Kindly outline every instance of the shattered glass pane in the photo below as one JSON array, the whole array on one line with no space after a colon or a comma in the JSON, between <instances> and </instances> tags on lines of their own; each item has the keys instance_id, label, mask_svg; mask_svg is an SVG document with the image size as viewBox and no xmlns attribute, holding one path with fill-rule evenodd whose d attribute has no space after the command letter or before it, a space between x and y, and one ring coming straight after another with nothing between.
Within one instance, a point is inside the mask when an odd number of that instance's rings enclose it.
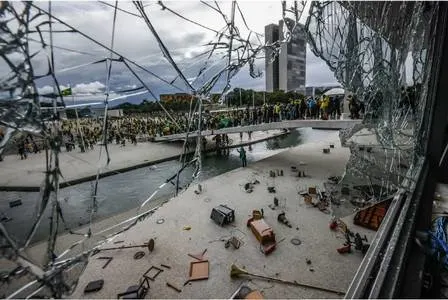
<instances>
[{"instance_id":1,"label":"shattered glass pane","mask_svg":"<svg viewBox=\"0 0 448 300\"><path fill-rule=\"evenodd\" d=\"M2 207L0 227L0 240L2 271L0 284L1 296L14 298L35 296L60 297L71 293L95 248L150 216L156 208L148 204L176 178L183 178L176 188L201 181L201 137L199 133L194 156L182 156L180 169L176 169L171 178L163 178L157 186L139 196L136 210L111 224L97 222L108 198L102 192L108 182L100 176L113 158L109 153L106 142L110 125L106 116L101 127L102 143L96 178L85 194L69 188L60 190L60 181L65 172L59 168L59 156L63 142L60 130L59 112L68 108L77 108L74 97L64 96L65 87L59 83L68 81L68 76L101 69L101 80L106 80L105 91L96 97L97 103L111 104L130 95L146 94L151 101L157 99L152 88L161 84L166 92L184 92L199 100L191 102L188 132L201 129L201 116L194 125L192 115L202 113L202 103L208 101L211 93L219 93L222 101L232 87L232 81L240 70L247 70L253 79L263 75L258 63L267 55L273 60L279 55L298 25L305 7L309 7L305 29L312 52L324 60L342 85L349 91L347 105L353 115L361 111L363 123L340 133L341 143L351 149L351 155L342 180L325 188L333 192L332 213L338 217L346 216L362 208L390 198L398 188L408 188L402 180L412 181L415 166L425 150L419 141L425 136L423 111L426 99L429 61L426 57L430 38L430 30L439 5L434 2L309 2L282 1L283 39L266 44L262 35L251 30L237 2L230 3L230 12L225 10L216 2L198 2L202 9L215 16L214 24L204 24L180 10L173 9L170 2L87 2L82 5L100 5L113 15L113 23L104 25L104 35L96 36L87 28L59 16L62 3L0 1L0 114L0 157L11 149L14 141L30 133L42 141L46 157L40 190L27 196L38 200L28 202L22 197L31 225L24 231L16 232ZM186 60L178 59L184 51L180 45L170 44L165 37L168 33L162 30L163 24L155 24L149 11L156 12L174 17L185 26L192 26L207 33L197 39L197 47ZM116 43L122 25L131 20L148 31L146 36L129 38L126 43ZM67 215L70 208L65 199L85 201L86 214L82 220L72 220ZM132 75L129 89L113 90L114 85L123 73ZM44 235L46 242L40 245L40 254L30 253L29 249L37 235ZM156 45L151 53L138 56L139 43ZM158 60L164 63L164 70L155 70L145 62ZM37 83L52 86L47 91L38 91ZM78 65L71 64L70 55L79 56ZM9 194L13 202L19 194ZM75 230L79 222L86 226ZM159 103L169 118L170 113ZM144 173L141 180L149 180ZM62 238L61 232L69 233Z\"/></svg>"},{"instance_id":2,"label":"shattered glass pane","mask_svg":"<svg viewBox=\"0 0 448 300\"><path fill-rule=\"evenodd\" d=\"M219 92L222 98L230 91L232 80L240 70L246 69L253 78L261 77L263 71L256 65L269 49L273 58L289 40L304 10L305 3L289 2L283 4L283 19L287 20L283 39L270 44L264 44L262 35L251 30L238 3L232 2L229 14L216 2L203 2L197 3L221 21L213 24L203 24L181 11L177 11L161 1L145 3L138 1L132 3L86 2L85 6L100 5L113 15L113 23L108 26L102 24L105 34L97 37L81 24L76 25L73 19L60 17L64 4L56 2L13 2L1 1L0 6L0 65L2 71L0 81L0 157L11 152L17 142L30 134L39 140L45 152L45 167L39 192L27 193L5 193L12 202L20 200L26 208L21 211L29 217L30 223L17 226L2 207L0 229L1 264L5 268L1 275L1 296L13 298L26 297L61 297L72 292L93 251L99 246L148 217L157 208L147 204L170 182L178 176L176 188L200 181L201 167L200 141L192 158L183 155L181 168L147 195L140 195L137 211L123 216L113 224L97 222L107 199L102 197L102 189L107 180L101 179L101 174L113 159L107 147L109 125L107 113L100 130L102 134L97 174L88 194L67 188L59 189L65 172L59 165L61 148L64 142L61 130L60 112L66 109L75 109L78 119L78 107L83 108L70 97L72 86L62 86L72 76L82 76L82 72L95 72L102 66L102 75L105 80L104 93L97 95L94 104L103 103L106 109L115 101L129 96L147 94L150 99L157 99L152 89L153 85L163 85L166 92L185 92L198 99L190 108L189 119L196 113L202 114L202 101L208 101L211 93ZM178 45L168 45L159 24L153 24L148 8L161 8L161 14L171 15L188 24L206 30L209 41L204 45L198 40L197 50L185 61L177 59L182 52ZM127 20L146 28L147 35L131 41L157 45L149 55L133 60L137 46L121 47L129 43L116 43L121 29L119 24L125 24ZM70 215L70 201L85 201L86 213L82 220L73 220ZM117 91L112 89L117 79L124 72L131 74L134 79L129 89ZM145 64L148 60L165 62L164 75L160 75ZM201 127L199 116L199 124L190 123L189 132ZM162 104L158 102L172 122L179 126ZM72 65L70 55L75 55L80 63ZM37 83L50 87L44 91L37 89ZM47 241L36 246L33 241L43 239ZM86 146L81 132L81 146ZM29 251L32 244L39 251ZM73 12L77 10L77 4L72 4Z\"/></svg>"},{"instance_id":3,"label":"shattered glass pane","mask_svg":"<svg viewBox=\"0 0 448 300\"><path fill-rule=\"evenodd\" d=\"M356 114L360 107L363 119L363 123L340 133L341 143L350 147L351 155L343 178L336 189L335 198L341 199L332 206L334 216L342 217L391 197L400 188L407 188L402 184L404 179L412 180L412 171L415 164L424 152L419 141L422 133L423 109L425 105L425 92L422 87L427 88L425 74L428 37L437 6L432 3L414 2L312 2L307 23L308 37L313 53L323 59L334 73L337 79L348 91L348 107L351 114Z\"/></svg>"}]
</instances>

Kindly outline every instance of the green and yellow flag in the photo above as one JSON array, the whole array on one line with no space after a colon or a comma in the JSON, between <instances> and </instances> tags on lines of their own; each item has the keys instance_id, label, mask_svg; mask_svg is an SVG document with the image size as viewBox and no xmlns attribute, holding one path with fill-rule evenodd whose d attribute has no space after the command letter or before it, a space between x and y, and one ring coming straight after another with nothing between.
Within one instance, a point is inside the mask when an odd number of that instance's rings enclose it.
<instances>
[{"instance_id":1,"label":"green and yellow flag","mask_svg":"<svg viewBox=\"0 0 448 300\"><path fill-rule=\"evenodd\" d=\"M62 89L61 94L63 96L68 96L72 95L72 91L71 88L67 88L63 90Z\"/></svg>"}]
</instances>

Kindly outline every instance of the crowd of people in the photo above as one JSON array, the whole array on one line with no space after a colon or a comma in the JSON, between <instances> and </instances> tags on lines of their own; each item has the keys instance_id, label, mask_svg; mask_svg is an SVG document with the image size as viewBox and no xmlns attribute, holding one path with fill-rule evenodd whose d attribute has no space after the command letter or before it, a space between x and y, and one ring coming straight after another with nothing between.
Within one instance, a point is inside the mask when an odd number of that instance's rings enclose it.
<instances>
[{"instance_id":1,"label":"crowd of people","mask_svg":"<svg viewBox=\"0 0 448 300\"><path fill-rule=\"evenodd\" d=\"M59 131L62 141L62 145L68 153L77 147L82 152L93 150L95 146L100 143L116 144L125 147L127 143L135 144L142 139L149 140L153 137L181 133L198 130L199 124L199 114L196 112L191 119L188 112L172 112L168 115L164 112L153 112L145 115L135 115L117 118L108 118L105 127L102 119L87 118L63 120L59 121ZM204 111L202 115L201 130L214 130L223 128L300 119L336 119L341 115L342 96L325 97L294 100L289 103L266 104L256 107L249 107L216 111ZM29 137L16 142L21 159L27 159L27 153L39 151L39 147L30 135ZM352 118L359 118L362 108L355 99L348 99ZM107 132L106 141L102 141L105 128ZM216 141L219 144L225 144L225 139Z\"/></svg>"}]
</instances>

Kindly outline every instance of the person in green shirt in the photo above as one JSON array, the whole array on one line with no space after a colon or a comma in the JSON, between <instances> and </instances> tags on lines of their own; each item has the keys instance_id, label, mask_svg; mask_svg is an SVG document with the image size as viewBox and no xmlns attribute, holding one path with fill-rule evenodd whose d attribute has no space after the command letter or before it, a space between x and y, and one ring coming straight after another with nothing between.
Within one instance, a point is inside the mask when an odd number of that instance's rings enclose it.
<instances>
[{"instance_id":1,"label":"person in green shirt","mask_svg":"<svg viewBox=\"0 0 448 300\"><path fill-rule=\"evenodd\" d=\"M245 167L247 166L246 152L243 146L241 146L239 150L237 149L238 153L239 151L241 162L242 160L242 166Z\"/></svg>"}]
</instances>

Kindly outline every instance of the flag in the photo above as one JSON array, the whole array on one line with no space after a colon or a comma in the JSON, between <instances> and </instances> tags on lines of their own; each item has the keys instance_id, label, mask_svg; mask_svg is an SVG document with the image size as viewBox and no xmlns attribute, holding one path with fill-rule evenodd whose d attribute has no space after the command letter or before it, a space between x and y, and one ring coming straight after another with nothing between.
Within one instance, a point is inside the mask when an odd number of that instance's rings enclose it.
<instances>
[{"instance_id":1,"label":"flag","mask_svg":"<svg viewBox=\"0 0 448 300\"><path fill-rule=\"evenodd\" d=\"M61 94L63 96L68 96L72 95L72 91L71 88L67 88L63 90L62 89Z\"/></svg>"}]
</instances>

